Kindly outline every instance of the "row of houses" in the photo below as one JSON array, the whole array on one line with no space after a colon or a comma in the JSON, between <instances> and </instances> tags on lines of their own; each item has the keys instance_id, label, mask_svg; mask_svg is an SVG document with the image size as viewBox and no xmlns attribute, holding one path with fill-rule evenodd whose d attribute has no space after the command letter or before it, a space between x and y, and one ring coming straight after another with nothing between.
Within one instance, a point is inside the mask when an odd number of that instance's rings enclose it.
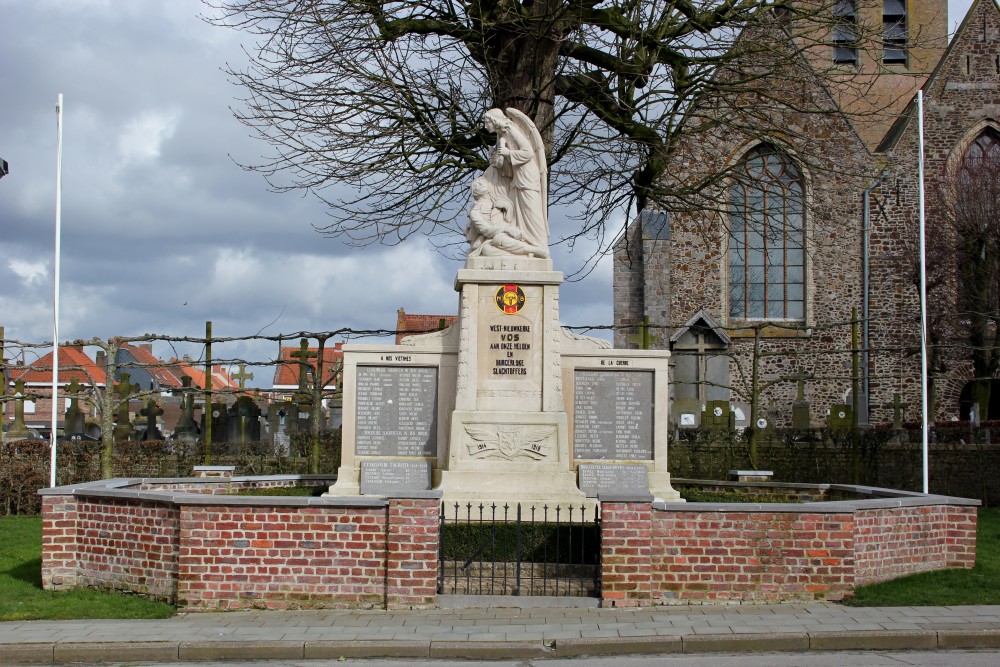
<instances>
[{"instance_id":1,"label":"row of houses","mask_svg":"<svg viewBox=\"0 0 1000 667\"><path fill-rule=\"evenodd\" d=\"M129 396L129 418L142 429L145 423L140 413L146 402L151 398L162 411L158 423L163 433L170 435L180 418L185 393L193 394L196 421L203 409L207 370L204 363L186 356L161 359L154 355L152 343L123 344L116 352L113 364L108 364L105 352L99 350L92 359L81 345L61 345L59 351L57 430L63 431L65 414L76 398L88 424L85 435L94 436L98 422L97 404L93 397L94 390L116 392L118 386L129 383L122 395ZM212 405L230 406L242 396L249 396L265 415L272 404L292 403L299 399L302 347L281 346L270 386L248 383L253 377L244 367L236 368L213 364L210 373ZM30 364L4 364L3 428L5 433L11 429L18 411L23 414L23 425L33 436L46 438L50 435L52 419L52 374L54 355L51 351ZM326 380L324 388L326 394L336 391L338 384L336 370L342 357L341 342L323 351ZM311 382L316 368L317 347L306 347L307 381ZM281 417L299 412L290 408Z\"/></svg>"},{"instance_id":2,"label":"row of houses","mask_svg":"<svg viewBox=\"0 0 1000 667\"><path fill-rule=\"evenodd\" d=\"M330 413L332 400L338 392L343 355L343 341L322 348L301 343L297 346L280 346L278 358L274 362L270 385L258 381L243 367L212 366L211 381L213 404L231 405L241 396L250 396L265 416L274 412L276 429L285 425L279 421L299 412L290 406L302 400L302 386L312 386L321 356L323 361L323 408L330 424L336 427L336 416ZM181 416L183 393L194 389L196 417L202 409L206 375L205 363L186 356L161 359L154 354L152 343L121 344L114 355L112 388L126 380L131 386L130 418L142 429L143 421L140 414L146 400L152 398L163 412L158 421L164 433L170 435ZM26 430L40 437L50 437L52 414L51 398L53 355L50 351L33 362L8 364L4 359L3 371L4 385L3 418L4 432L8 431L15 420L15 406L20 401ZM60 402L56 427L63 430L65 414L76 395L84 399L86 416L93 426L97 422L96 406L86 398L92 389L107 390L109 382L106 352L98 349L92 359L81 345L60 345L59 357L58 390ZM412 315L399 308L397 312L396 343L410 335L443 328L456 322L457 316ZM19 390L24 400L16 400Z\"/></svg>"}]
</instances>

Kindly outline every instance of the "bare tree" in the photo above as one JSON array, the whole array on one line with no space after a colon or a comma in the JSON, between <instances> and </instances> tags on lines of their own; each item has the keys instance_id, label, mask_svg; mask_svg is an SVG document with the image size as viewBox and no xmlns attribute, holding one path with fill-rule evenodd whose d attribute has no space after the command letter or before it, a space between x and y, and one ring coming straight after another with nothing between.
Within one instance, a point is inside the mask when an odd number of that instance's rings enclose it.
<instances>
[{"instance_id":1,"label":"bare tree","mask_svg":"<svg viewBox=\"0 0 1000 667\"><path fill-rule=\"evenodd\" d=\"M360 242L397 242L416 232L440 236L441 245L454 241L471 174L487 167L483 148L491 142L479 119L489 107L515 107L528 114L540 129L549 151L551 204L575 203L580 225L561 233L565 241L588 235L605 251L621 230L606 228L612 219L668 196L683 199L720 175L704 174L705 181L675 182L663 178L684 139L738 132L756 137L769 107L829 114L829 102L803 92L802 81L829 71L842 87L860 70L831 63L834 46L862 49L877 26L867 27L862 10L846 17L836 0L505 0L401 0L206 0L217 12L210 20L260 36L249 49L250 68L229 72L249 93L236 116L275 149L270 157L249 168L263 173L277 190L304 189L327 201L333 221L320 231ZM728 103L720 115L717 100L751 99L753 104ZM861 82L854 98L864 97Z\"/></svg>"}]
</instances>

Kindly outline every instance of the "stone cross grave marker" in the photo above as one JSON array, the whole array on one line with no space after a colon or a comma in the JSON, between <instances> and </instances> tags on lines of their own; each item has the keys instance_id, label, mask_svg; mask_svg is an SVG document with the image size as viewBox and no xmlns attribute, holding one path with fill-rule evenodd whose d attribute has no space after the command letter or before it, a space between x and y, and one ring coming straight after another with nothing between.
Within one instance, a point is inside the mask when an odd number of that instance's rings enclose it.
<instances>
[{"instance_id":1,"label":"stone cross grave marker","mask_svg":"<svg viewBox=\"0 0 1000 667\"><path fill-rule=\"evenodd\" d=\"M896 430L902 430L903 426L903 417L904 411L910 404L901 400L901 394L897 392L893 396L893 402L884 406L885 407L893 409L893 428Z\"/></svg>"},{"instance_id":2,"label":"stone cross grave marker","mask_svg":"<svg viewBox=\"0 0 1000 667\"><path fill-rule=\"evenodd\" d=\"M247 380L252 380L255 374L246 372L246 366L243 364L239 364L239 372L232 375L231 377L238 382L239 390L244 392L246 388L245 384Z\"/></svg>"},{"instance_id":3,"label":"stone cross grave marker","mask_svg":"<svg viewBox=\"0 0 1000 667\"><path fill-rule=\"evenodd\" d=\"M173 433L174 437L189 440L195 440L198 432L198 427L194 419L194 396L192 390L192 378L186 374L181 377L182 386L181 393L181 408L180 415Z\"/></svg>"},{"instance_id":4,"label":"stone cross grave marker","mask_svg":"<svg viewBox=\"0 0 1000 667\"><path fill-rule=\"evenodd\" d=\"M810 405L808 401L805 397L805 381L811 378L812 374L808 374L803 371L793 377L797 382L797 396L792 406L792 427L796 429L807 429L811 427Z\"/></svg>"},{"instance_id":5,"label":"stone cross grave marker","mask_svg":"<svg viewBox=\"0 0 1000 667\"><path fill-rule=\"evenodd\" d=\"M117 424L114 429L114 439L130 439L133 435L133 428L129 418L129 399L132 393L140 390L139 384L130 384L130 374L122 372L120 382L116 384L113 393L117 396L119 401L117 413Z\"/></svg>"},{"instance_id":6,"label":"stone cross grave marker","mask_svg":"<svg viewBox=\"0 0 1000 667\"><path fill-rule=\"evenodd\" d=\"M24 401L36 399L35 395L27 393L25 389L25 382L20 379L15 381L14 393L15 399L15 410L14 423L7 433L7 440L14 440L31 437L32 433L27 429L24 420Z\"/></svg>"},{"instance_id":7,"label":"stone cross grave marker","mask_svg":"<svg viewBox=\"0 0 1000 667\"><path fill-rule=\"evenodd\" d=\"M70 398L70 404L65 413L64 418L64 425L63 432L66 437L70 437L84 432L85 428L85 418L79 406L79 395L83 388L75 376L70 383L66 386L66 391Z\"/></svg>"},{"instance_id":8,"label":"stone cross grave marker","mask_svg":"<svg viewBox=\"0 0 1000 667\"><path fill-rule=\"evenodd\" d=\"M142 438L145 440L158 440L163 439L162 434L157 427L157 417L163 414L163 410L152 398L148 398L146 405L139 413L147 418L147 425L145 433Z\"/></svg>"},{"instance_id":9,"label":"stone cross grave marker","mask_svg":"<svg viewBox=\"0 0 1000 667\"><path fill-rule=\"evenodd\" d=\"M314 407L312 404L312 394L309 390L308 385L308 375L311 368L308 361L311 358L317 357L317 352L309 351L308 346L308 341L305 337L300 340L300 347L299 351L290 353L290 356L295 357L299 359L299 389L296 395L296 401L298 405L299 412L298 419L304 419L308 417Z\"/></svg>"}]
</instances>

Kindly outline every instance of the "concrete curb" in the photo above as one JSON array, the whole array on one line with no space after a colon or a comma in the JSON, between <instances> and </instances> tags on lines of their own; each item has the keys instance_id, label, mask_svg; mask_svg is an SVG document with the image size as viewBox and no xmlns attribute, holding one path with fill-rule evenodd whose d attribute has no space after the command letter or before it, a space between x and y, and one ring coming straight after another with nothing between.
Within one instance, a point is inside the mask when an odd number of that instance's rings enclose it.
<instances>
[{"instance_id":1,"label":"concrete curb","mask_svg":"<svg viewBox=\"0 0 1000 667\"><path fill-rule=\"evenodd\" d=\"M809 633L809 650L895 650L934 649L938 648L938 635L936 631L920 630L907 630L902 631L880 630L876 631L832 632Z\"/></svg>"},{"instance_id":2,"label":"concrete curb","mask_svg":"<svg viewBox=\"0 0 1000 667\"><path fill-rule=\"evenodd\" d=\"M19 644L0 644L0 664L44 664L130 662L157 662L227 660L284 660L356 658L427 658L475 660L564 658L585 656L643 654L698 654L709 653L838 651L851 650L933 650L1000 649L1000 629L983 630L817 632L807 633L762 633L731 635L678 635L603 638L560 638L548 645L541 641L352 641L326 640L304 641L282 640L273 641L209 640L204 641L82 642Z\"/></svg>"},{"instance_id":3,"label":"concrete curb","mask_svg":"<svg viewBox=\"0 0 1000 667\"><path fill-rule=\"evenodd\" d=\"M555 640L555 657L570 657L606 655L678 653L682 651L682 639L677 636L652 637L559 639Z\"/></svg>"}]
</instances>

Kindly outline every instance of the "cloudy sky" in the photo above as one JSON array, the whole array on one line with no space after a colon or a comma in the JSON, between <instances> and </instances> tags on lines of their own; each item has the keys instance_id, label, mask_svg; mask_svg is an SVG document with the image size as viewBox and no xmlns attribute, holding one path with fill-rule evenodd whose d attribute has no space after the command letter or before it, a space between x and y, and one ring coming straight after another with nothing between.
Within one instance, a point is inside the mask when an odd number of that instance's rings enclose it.
<instances>
[{"instance_id":1,"label":"cloudy sky","mask_svg":"<svg viewBox=\"0 0 1000 667\"><path fill-rule=\"evenodd\" d=\"M11 173L0 181L0 322L9 340L42 341L52 338L57 95L64 94L64 125L60 339L142 335L147 332L176 336L203 336L207 319L218 337L335 329L393 329L398 307L412 313L454 314L458 307L452 281L460 263L440 256L419 238L394 247L349 248L312 230L327 220L323 206L315 199L269 193L261 176L242 171L234 161L252 162L267 149L230 115L241 90L227 80L222 68L243 65L242 33L208 25L198 18L207 9L197 0L0 0L0 157L9 161ZM604 260L585 280L563 284L560 309L564 325L610 325L612 320L611 264ZM274 356L275 344L217 349L214 355L264 359ZM586 248L571 255L556 253L556 268L570 275L587 260ZM949 23L960 20L972 0L951 0ZM554 236L569 222L554 209L550 213ZM153 349L162 358L174 352L163 343ZM271 378L267 370L251 384L263 385Z\"/></svg>"}]
</instances>

